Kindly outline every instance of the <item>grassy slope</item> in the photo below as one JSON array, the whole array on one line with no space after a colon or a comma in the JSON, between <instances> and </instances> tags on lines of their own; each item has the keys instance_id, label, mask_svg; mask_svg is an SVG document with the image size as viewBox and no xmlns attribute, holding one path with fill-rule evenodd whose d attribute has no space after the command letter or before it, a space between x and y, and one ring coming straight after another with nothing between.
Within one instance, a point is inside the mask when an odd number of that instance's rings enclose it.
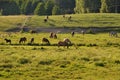
<instances>
[{"instance_id":1,"label":"grassy slope","mask_svg":"<svg viewBox=\"0 0 120 80\"><path fill-rule=\"evenodd\" d=\"M120 14L77 14L73 15L70 16L72 16L71 22L70 20L69 22L67 18L64 19L62 16L63 15L54 16L50 16L48 22L46 23L44 23L43 18L44 20L45 16L33 16L31 20L29 22L28 21L26 25L28 26L37 27L120 27ZM0 16L0 29L1 31L11 28L16 27L16 26L18 23L22 23L23 24L26 18L26 16ZM66 15L66 17L69 17L70 15Z\"/></svg>"},{"instance_id":2,"label":"grassy slope","mask_svg":"<svg viewBox=\"0 0 120 80\"><path fill-rule=\"evenodd\" d=\"M81 46L77 49L76 50L73 46L68 49L62 47L58 48L57 46L43 46L43 49L41 48L42 46L28 46L18 45L20 46L12 45L0 45L0 80L49 80L59 79L64 80L70 79L75 80L75 79L92 80L109 80L113 79L118 80L120 79L120 58L119 60L120 54L120 46L116 44L119 44L120 40L119 38L112 38L108 36L109 35L104 33L102 34L87 34L84 36L80 34L76 34L75 37L71 37L71 35L69 34L58 34L58 39L50 39L51 44L52 43L57 43L58 40L62 40L65 36L66 37L70 38L72 42L77 43L83 43L88 44L92 43L99 44L99 46L89 47L85 46ZM35 38L35 43L41 43L41 37L45 37L49 38L48 33L34 34L32 35L28 33L18 34L20 33L16 34L13 33L10 37L6 36L4 37L10 38L14 44L18 43L19 38L23 36L27 37L28 41L26 42L29 42L30 38L33 37ZM3 39L4 38L0 38L0 42L6 44ZM112 43L114 44L107 45L107 43Z\"/></svg>"}]
</instances>

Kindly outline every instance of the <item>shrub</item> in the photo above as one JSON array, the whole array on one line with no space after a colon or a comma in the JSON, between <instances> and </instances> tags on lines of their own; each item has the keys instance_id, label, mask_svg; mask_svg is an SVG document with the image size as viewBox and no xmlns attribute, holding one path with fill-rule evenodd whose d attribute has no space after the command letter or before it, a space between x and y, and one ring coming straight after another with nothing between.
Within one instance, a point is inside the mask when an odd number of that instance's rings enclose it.
<instances>
[{"instance_id":1,"label":"shrub","mask_svg":"<svg viewBox=\"0 0 120 80\"><path fill-rule=\"evenodd\" d=\"M17 61L21 64L26 64L31 62L29 59L25 58L21 58Z\"/></svg>"},{"instance_id":2,"label":"shrub","mask_svg":"<svg viewBox=\"0 0 120 80\"><path fill-rule=\"evenodd\" d=\"M90 59L86 57L82 57L81 60L88 61L90 61Z\"/></svg>"},{"instance_id":3,"label":"shrub","mask_svg":"<svg viewBox=\"0 0 120 80\"><path fill-rule=\"evenodd\" d=\"M41 61L37 64L45 65L48 65L53 64L51 63L55 60L43 60L45 61Z\"/></svg>"},{"instance_id":4,"label":"shrub","mask_svg":"<svg viewBox=\"0 0 120 80\"><path fill-rule=\"evenodd\" d=\"M95 65L96 66L104 67L105 65L105 63L101 62L96 62Z\"/></svg>"}]
</instances>

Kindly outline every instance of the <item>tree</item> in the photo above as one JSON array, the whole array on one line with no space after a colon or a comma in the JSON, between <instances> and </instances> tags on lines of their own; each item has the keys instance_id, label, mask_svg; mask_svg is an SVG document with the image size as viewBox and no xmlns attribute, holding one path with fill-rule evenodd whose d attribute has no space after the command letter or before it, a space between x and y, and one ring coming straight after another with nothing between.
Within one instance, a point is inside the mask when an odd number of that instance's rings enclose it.
<instances>
[{"instance_id":1,"label":"tree","mask_svg":"<svg viewBox=\"0 0 120 80\"><path fill-rule=\"evenodd\" d=\"M52 15L52 10L54 6L54 2L52 0L48 0L45 4L45 11L47 15Z\"/></svg>"},{"instance_id":2,"label":"tree","mask_svg":"<svg viewBox=\"0 0 120 80\"><path fill-rule=\"evenodd\" d=\"M99 12L100 7L101 5L101 1L99 0L76 0L76 5L75 9L74 9L76 13L94 13L92 12L96 13L94 12Z\"/></svg>"},{"instance_id":3,"label":"tree","mask_svg":"<svg viewBox=\"0 0 120 80\"><path fill-rule=\"evenodd\" d=\"M101 0L101 5L102 3L100 11L104 13L106 12L113 13L117 12L115 13L120 12L120 1L118 0Z\"/></svg>"},{"instance_id":4,"label":"tree","mask_svg":"<svg viewBox=\"0 0 120 80\"><path fill-rule=\"evenodd\" d=\"M60 10L59 6L55 5L52 10L52 15L59 15L60 14Z\"/></svg>"},{"instance_id":5,"label":"tree","mask_svg":"<svg viewBox=\"0 0 120 80\"><path fill-rule=\"evenodd\" d=\"M35 7L34 14L37 15L45 15L45 11L44 4L40 2L40 4L39 2L36 8Z\"/></svg>"}]
</instances>

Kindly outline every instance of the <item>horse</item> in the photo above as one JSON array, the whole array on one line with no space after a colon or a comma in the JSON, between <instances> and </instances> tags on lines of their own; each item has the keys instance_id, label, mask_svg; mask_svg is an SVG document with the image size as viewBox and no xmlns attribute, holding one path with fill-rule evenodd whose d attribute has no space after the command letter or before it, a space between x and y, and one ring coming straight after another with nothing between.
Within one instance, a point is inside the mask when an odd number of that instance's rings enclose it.
<instances>
[{"instance_id":1,"label":"horse","mask_svg":"<svg viewBox=\"0 0 120 80\"><path fill-rule=\"evenodd\" d=\"M65 14L64 13L63 18L65 18Z\"/></svg>"},{"instance_id":2,"label":"horse","mask_svg":"<svg viewBox=\"0 0 120 80\"><path fill-rule=\"evenodd\" d=\"M68 38L64 38L63 41L69 44L71 44L71 42Z\"/></svg>"},{"instance_id":3,"label":"horse","mask_svg":"<svg viewBox=\"0 0 120 80\"><path fill-rule=\"evenodd\" d=\"M84 29L83 31L82 29L81 34L84 35L85 33Z\"/></svg>"},{"instance_id":4,"label":"horse","mask_svg":"<svg viewBox=\"0 0 120 80\"><path fill-rule=\"evenodd\" d=\"M44 22L47 22L47 19L44 19Z\"/></svg>"},{"instance_id":5,"label":"horse","mask_svg":"<svg viewBox=\"0 0 120 80\"><path fill-rule=\"evenodd\" d=\"M52 38L57 39L57 37L56 33L51 32L49 37Z\"/></svg>"},{"instance_id":6,"label":"horse","mask_svg":"<svg viewBox=\"0 0 120 80\"><path fill-rule=\"evenodd\" d=\"M34 43L34 38L31 38L30 42L31 44Z\"/></svg>"},{"instance_id":7,"label":"horse","mask_svg":"<svg viewBox=\"0 0 120 80\"><path fill-rule=\"evenodd\" d=\"M38 32L34 30L30 30L30 32L31 34L36 33Z\"/></svg>"},{"instance_id":8,"label":"horse","mask_svg":"<svg viewBox=\"0 0 120 80\"><path fill-rule=\"evenodd\" d=\"M49 37L52 38L53 38L53 34L55 33L51 32Z\"/></svg>"},{"instance_id":9,"label":"horse","mask_svg":"<svg viewBox=\"0 0 120 80\"><path fill-rule=\"evenodd\" d=\"M57 36L54 32L53 37L55 39L57 39Z\"/></svg>"},{"instance_id":10,"label":"horse","mask_svg":"<svg viewBox=\"0 0 120 80\"><path fill-rule=\"evenodd\" d=\"M63 41L59 41L58 43L58 47L63 46L65 47L65 45L68 49L69 47L68 43Z\"/></svg>"},{"instance_id":11,"label":"horse","mask_svg":"<svg viewBox=\"0 0 120 80\"><path fill-rule=\"evenodd\" d=\"M111 31L110 33L109 31L109 36L110 36L113 37L111 36L117 37L118 37L118 36L117 32L113 31Z\"/></svg>"},{"instance_id":12,"label":"horse","mask_svg":"<svg viewBox=\"0 0 120 80\"><path fill-rule=\"evenodd\" d=\"M19 43L22 44L20 43L24 43L28 40L27 39L26 37L21 37L23 38L20 38Z\"/></svg>"},{"instance_id":13,"label":"horse","mask_svg":"<svg viewBox=\"0 0 120 80\"><path fill-rule=\"evenodd\" d=\"M50 43L48 39L46 38L42 38L42 43L46 43L50 45Z\"/></svg>"},{"instance_id":14,"label":"horse","mask_svg":"<svg viewBox=\"0 0 120 80\"><path fill-rule=\"evenodd\" d=\"M72 33L71 31L72 38L75 34L75 32L74 31Z\"/></svg>"},{"instance_id":15,"label":"horse","mask_svg":"<svg viewBox=\"0 0 120 80\"><path fill-rule=\"evenodd\" d=\"M3 39L7 42L5 43L10 43L11 45L11 40L9 39L5 39L7 38Z\"/></svg>"},{"instance_id":16,"label":"horse","mask_svg":"<svg viewBox=\"0 0 120 80\"><path fill-rule=\"evenodd\" d=\"M70 16L69 15L68 20L71 20L72 17Z\"/></svg>"},{"instance_id":17,"label":"horse","mask_svg":"<svg viewBox=\"0 0 120 80\"><path fill-rule=\"evenodd\" d=\"M49 16L46 16L46 19L49 19Z\"/></svg>"}]
</instances>

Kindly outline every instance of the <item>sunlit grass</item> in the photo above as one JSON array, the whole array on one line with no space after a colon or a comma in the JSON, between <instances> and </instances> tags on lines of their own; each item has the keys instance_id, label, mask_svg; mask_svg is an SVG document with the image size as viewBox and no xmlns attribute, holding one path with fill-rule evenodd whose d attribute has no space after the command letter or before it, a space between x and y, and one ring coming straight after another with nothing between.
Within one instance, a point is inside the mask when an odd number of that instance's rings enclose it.
<instances>
[{"instance_id":1,"label":"sunlit grass","mask_svg":"<svg viewBox=\"0 0 120 80\"><path fill-rule=\"evenodd\" d=\"M70 15L66 15L66 18L63 18L62 15L53 16L49 16L48 22L45 23L44 20L45 16L32 16L32 17L26 24L26 26L33 27L119 27L120 25L120 14L72 14ZM1 31L16 27L17 27L17 24L23 24L27 16L0 16L0 29ZM68 17L71 16L72 16L72 18L69 22Z\"/></svg>"},{"instance_id":2,"label":"sunlit grass","mask_svg":"<svg viewBox=\"0 0 120 80\"><path fill-rule=\"evenodd\" d=\"M65 80L70 79L74 80L77 79L90 80L88 79L97 80L107 80L111 79L111 77L115 79L115 80L119 80L120 71L120 58L119 60L120 54L120 48L119 44L120 40L119 38L111 37L109 37L108 33L90 34L85 34L84 36L81 34L76 34L73 38L69 33L67 34L56 34L58 35L58 39L50 39L49 37L49 33L40 33L36 34L24 33L12 33L9 37L6 33L2 32L0 33L6 35L6 36L0 38L0 44L1 42L0 49L0 80L14 80L19 79L24 80L38 80L43 79L41 80L46 80L51 79L49 80L60 79L62 80L67 79ZM35 43L41 44L41 41L43 37L45 37L49 39L51 43L52 44L56 44L59 40L63 40L64 37L68 38L73 42L71 43L80 44L86 44L83 46L78 46L77 50L74 46L71 46L67 49L62 47L58 48L57 46L41 46L37 45L35 46L31 45L27 45L31 37L35 37ZM24 37L23 36L27 37L27 42L23 45L17 45L20 37ZM5 43L4 38L8 38L12 40L12 45ZM93 44L93 43L98 45L96 46L92 46L89 44Z\"/></svg>"}]
</instances>

